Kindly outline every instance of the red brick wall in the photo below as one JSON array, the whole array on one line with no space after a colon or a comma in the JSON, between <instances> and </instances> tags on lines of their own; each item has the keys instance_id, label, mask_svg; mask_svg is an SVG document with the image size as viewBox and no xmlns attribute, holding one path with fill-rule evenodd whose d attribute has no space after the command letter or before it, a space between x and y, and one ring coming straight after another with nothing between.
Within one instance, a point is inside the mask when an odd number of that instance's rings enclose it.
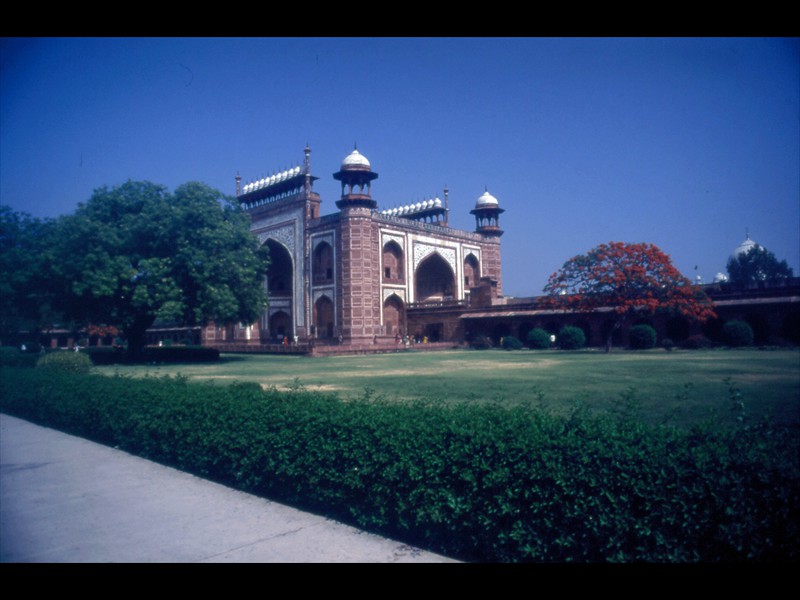
<instances>
[{"instance_id":1,"label":"red brick wall","mask_svg":"<svg viewBox=\"0 0 800 600\"><path fill-rule=\"evenodd\" d=\"M502 296L501 250L499 237L487 237L482 245L482 263L481 277L489 277L497 282L497 295Z\"/></svg>"},{"instance_id":2,"label":"red brick wall","mask_svg":"<svg viewBox=\"0 0 800 600\"><path fill-rule=\"evenodd\" d=\"M381 335L380 318L381 305L380 298L380 253L379 231L377 225L372 222L370 210L361 208L344 208L342 212L338 254L340 258L337 267L339 271L337 301L340 330L344 339L360 343L371 340L376 335Z\"/></svg>"}]
</instances>

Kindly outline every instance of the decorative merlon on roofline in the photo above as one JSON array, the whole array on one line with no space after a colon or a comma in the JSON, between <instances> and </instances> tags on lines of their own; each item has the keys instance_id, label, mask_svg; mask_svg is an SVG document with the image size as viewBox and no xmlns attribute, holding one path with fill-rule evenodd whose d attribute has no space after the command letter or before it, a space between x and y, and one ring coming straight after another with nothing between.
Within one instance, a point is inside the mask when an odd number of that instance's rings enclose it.
<instances>
[{"instance_id":1,"label":"decorative merlon on roofline","mask_svg":"<svg viewBox=\"0 0 800 600\"><path fill-rule=\"evenodd\" d=\"M428 211L437 208L443 208L442 200L438 198L434 198L389 209L382 210L381 214L392 216L403 216Z\"/></svg>"},{"instance_id":2,"label":"decorative merlon on roofline","mask_svg":"<svg viewBox=\"0 0 800 600\"><path fill-rule=\"evenodd\" d=\"M245 195L258 190L269 187L296 177L301 174L301 166L297 166L247 184L243 186L241 195Z\"/></svg>"},{"instance_id":3,"label":"decorative merlon on roofline","mask_svg":"<svg viewBox=\"0 0 800 600\"><path fill-rule=\"evenodd\" d=\"M441 222L446 223L446 209L441 199L437 197L380 211L382 215L390 217L397 217L405 219L423 221L434 223Z\"/></svg>"}]
</instances>

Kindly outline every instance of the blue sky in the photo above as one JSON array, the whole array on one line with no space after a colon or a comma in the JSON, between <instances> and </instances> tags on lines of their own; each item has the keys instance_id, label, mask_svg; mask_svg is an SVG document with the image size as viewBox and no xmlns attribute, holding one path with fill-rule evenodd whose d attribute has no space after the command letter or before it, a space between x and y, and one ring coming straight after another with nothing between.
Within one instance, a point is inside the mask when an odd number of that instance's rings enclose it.
<instances>
[{"instance_id":1,"label":"blue sky","mask_svg":"<svg viewBox=\"0 0 800 600\"><path fill-rule=\"evenodd\" d=\"M134 179L161 183L170 189L189 181L201 181L232 195L237 172L248 182L301 163L307 142L324 214L333 212L341 189L332 176L355 143L379 174L371 193L382 209L437 196L450 189L451 226L472 230L474 201L488 188L502 206L504 293L515 296L539 295L549 275L573 256L607 241L651 242L663 249L686 276L710 282L748 232L800 274L800 40L781 38L3 38L0 47L0 203L41 218L70 213L97 188Z\"/></svg>"}]
</instances>

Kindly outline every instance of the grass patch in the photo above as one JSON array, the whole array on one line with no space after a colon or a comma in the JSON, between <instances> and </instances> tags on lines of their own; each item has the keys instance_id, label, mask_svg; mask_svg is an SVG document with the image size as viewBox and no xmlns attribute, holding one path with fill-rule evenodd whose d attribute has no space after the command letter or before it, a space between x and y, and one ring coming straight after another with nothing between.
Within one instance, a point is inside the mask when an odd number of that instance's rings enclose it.
<instances>
[{"instance_id":1,"label":"grass patch","mask_svg":"<svg viewBox=\"0 0 800 600\"><path fill-rule=\"evenodd\" d=\"M536 403L556 414L568 415L579 405L591 412L607 413L637 404L640 418L646 422L686 425L709 421L729 423L740 414L728 411L731 397L737 394L744 400L747 418L769 417L779 423L800 424L800 353L796 350L761 351L749 349L741 350L615 352L608 354L592 351L570 352L552 351L483 351L459 350L435 352L313 358L295 356L223 354L219 363L196 365L99 367L98 372L111 375L117 373L139 377L179 374L198 381L242 381L255 382L265 388L294 389L299 385L309 390L333 391L343 398L360 398L365 392L391 400L432 399L447 402L483 403L487 402Z\"/></svg>"}]
</instances>

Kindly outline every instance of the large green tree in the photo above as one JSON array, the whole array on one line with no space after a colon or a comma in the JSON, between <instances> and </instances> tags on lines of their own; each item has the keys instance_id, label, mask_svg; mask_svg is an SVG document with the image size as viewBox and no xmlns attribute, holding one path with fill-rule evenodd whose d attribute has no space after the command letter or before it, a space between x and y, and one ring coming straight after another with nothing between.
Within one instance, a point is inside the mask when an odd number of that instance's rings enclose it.
<instances>
[{"instance_id":1,"label":"large green tree","mask_svg":"<svg viewBox=\"0 0 800 600\"><path fill-rule=\"evenodd\" d=\"M53 220L35 218L25 213L16 212L7 206L0 206L0 339L6 344L22 330L34 331L58 318L53 311L53 299L56 292L51 271L53 260L52 250L49 244L54 226Z\"/></svg>"},{"instance_id":2,"label":"large green tree","mask_svg":"<svg viewBox=\"0 0 800 600\"><path fill-rule=\"evenodd\" d=\"M774 254L756 243L748 250L730 258L727 264L727 269L730 283L747 286L761 283L771 285L784 281L793 277L793 272L785 260L779 262Z\"/></svg>"},{"instance_id":3,"label":"large green tree","mask_svg":"<svg viewBox=\"0 0 800 600\"><path fill-rule=\"evenodd\" d=\"M249 228L249 218L238 206L215 190L201 183L188 183L169 193L165 187L147 182L130 181L117 187L99 189L72 214L58 219L52 243L56 253L54 276L61 286L56 306L79 323L113 325L119 328L127 340L130 354L135 355L142 347L146 330L159 318L188 326L201 325L210 322L255 321L267 303L263 282L269 262L266 247L260 247Z\"/></svg>"},{"instance_id":4,"label":"large green tree","mask_svg":"<svg viewBox=\"0 0 800 600\"><path fill-rule=\"evenodd\" d=\"M661 312L665 312L703 321L714 316L713 303L702 290L681 274L672 264L670 257L653 244L611 242L595 247L587 253L572 258L550 277L544 289L549 296L550 305L558 309L581 312L591 312L601 309L609 309L614 317L614 327L609 331L605 350L610 351L614 332L633 319Z\"/></svg>"}]
</instances>

